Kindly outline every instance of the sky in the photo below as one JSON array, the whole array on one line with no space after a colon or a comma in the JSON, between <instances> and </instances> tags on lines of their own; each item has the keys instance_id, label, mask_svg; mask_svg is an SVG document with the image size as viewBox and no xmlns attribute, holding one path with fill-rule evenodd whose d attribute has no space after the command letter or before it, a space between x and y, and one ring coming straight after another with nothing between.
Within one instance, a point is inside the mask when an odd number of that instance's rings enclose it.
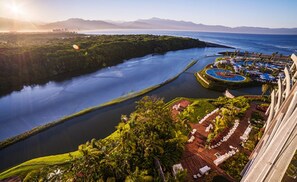
<instances>
[{"instance_id":1,"label":"sky","mask_svg":"<svg viewBox=\"0 0 297 182\"><path fill-rule=\"evenodd\" d=\"M190 21L210 25L221 25L233 27L242 26L267 27L272 28L297 28L297 0L0 0L0 17L19 19L30 21L49 22L65 20L71 18L78 18L94 20L133 21L139 19L148 19L154 17L166 19Z\"/></svg>"}]
</instances>

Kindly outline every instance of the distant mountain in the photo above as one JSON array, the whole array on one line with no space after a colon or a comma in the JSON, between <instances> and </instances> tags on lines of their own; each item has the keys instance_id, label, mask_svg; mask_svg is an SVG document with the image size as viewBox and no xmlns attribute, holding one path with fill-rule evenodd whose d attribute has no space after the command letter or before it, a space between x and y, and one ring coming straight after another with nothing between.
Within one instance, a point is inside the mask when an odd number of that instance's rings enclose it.
<instances>
[{"instance_id":1,"label":"distant mountain","mask_svg":"<svg viewBox=\"0 0 297 182\"><path fill-rule=\"evenodd\" d=\"M156 18L152 18L150 19L141 19L136 21L136 22L140 22L148 24L150 24L151 27L155 29L168 29L187 30L200 30L202 31L212 29L215 31L217 30L219 31L227 28L229 27L219 26L220 25L215 26L199 24L196 24L192 22L184 21L180 21L165 19Z\"/></svg>"},{"instance_id":2,"label":"distant mountain","mask_svg":"<svg viewBox=\"0 0 297 182\"><path fill-rule=\"evenodd\" d=\"M0 17L0 31L8 31L25 30L34 30L38 29L38 24L36 23L29 22L17 20L6 18L4 18Z\"/></svg>"},{"instance_id":3,"label":"distant mountain","mask_svg":"<svg viewBox=\"0 0 297 182\"><path fill-rule=\"evenodd\" d=\"M117 26L111 23L99 20L87 20L76 18L72 18L64 21L60 21L47 24L40 26L41 29L55 29L60 28L72 30L86 30L105 29L113 29L118 28Z\"/></svg>"},{"instance_id":4,"label":"distant mountain","mask_svg":"<svg viewBox=\"0 0 297 182\"><path fill-rule=\"evenodd\" d=\"M82 30L89 30L112 29L151 29L182 30L186 30L206 32L219 32L242 33L267 34L293 34L297 35L297 28L274 28L252 27L237 27L233 28L225 26L217 25L211 25L197 24L192 22L186 21L180 21L165 19L156 18L146 19L140 19L135 21L123 22L110 21L94 20L86 20L77 18L73 18L63 21L54 22L46 24L31 23L22 21L12 20L13 19L0 18L0 30L35 30L39 29L44 30L61 29L65 29L77 31Z\"/></svg>"},{"instance_id":5,"label":"distant mountain","mask_svg":"<svg viewBox=\"0 0 297 182\"><path fill-rule=\"evenodd\" d=\"M153 29L152 25L149 23L138 21L133 21L129 22L125 22L119 23L115 23L119 28L124 29Z\"/></svg>"},{"instance_id":6,"label":"distant mountain","mask_svg":"<svg viewBox=\"0 0 297 182\"><path fill-rule=\"evenodd\" d=\"M195 25L197 25L191 22L179 21L163 19L156 18L152 18L150 19L141 19L136 21L121 23L123 24L117 24L120 26L124 26L124 27L128 25L137 28L141 28L141 29L145 28L152 29L179 29L177 30L184 29L188 29Z\"/></svg>"},{"instance_id":7,"label":"distant mountain","mask_svg":"<svg viewBox=\"0 0 297 182\"><path fill-rule=\"evenodd\" d=\"M163 19L157 18L153 18L149 19L133 21L139 24L141 23L145 23L147 25L143 28L148 27L152 29L166 29L185 30L189 30L207 32L220 32L241 33L245 33L266 34L297 34L297 28L274 28L252 27L237 27L233 28L219 25L211 25L197 24L192 22Z\"/></svg>"}]
</instances>

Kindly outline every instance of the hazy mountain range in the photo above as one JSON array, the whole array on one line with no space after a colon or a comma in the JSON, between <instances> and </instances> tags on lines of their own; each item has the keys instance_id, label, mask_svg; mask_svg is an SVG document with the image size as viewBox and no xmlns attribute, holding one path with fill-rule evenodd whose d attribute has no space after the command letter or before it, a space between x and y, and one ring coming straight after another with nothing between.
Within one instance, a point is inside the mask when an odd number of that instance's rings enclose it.
<instances>
[{"instance_id":1,"label":"hazy mountain range","mask_svg":"<svg viewBox=\"0 0 297 182\"><path fill-rule=\"evenodd\" d=\"M164 19L157 18L145 19L140 19L135 21L123 22L108 21L96 20L87 20L76 18L72 18L64 21L60 21L49 23L35 23L3 18L0 17L0 31L14 31L25 30L30 31L60 29L67 29L73 31L93 30L108 29L152 29L175 30L186 30L208 32L219 32L242 33L269 34L297 34L297 28L275 28L253 27L246 27L244 26L231 28L226 26L216 25L211 25L197 24L192 22L184 21L180 21Z\"/></svg>"}]
</instances>

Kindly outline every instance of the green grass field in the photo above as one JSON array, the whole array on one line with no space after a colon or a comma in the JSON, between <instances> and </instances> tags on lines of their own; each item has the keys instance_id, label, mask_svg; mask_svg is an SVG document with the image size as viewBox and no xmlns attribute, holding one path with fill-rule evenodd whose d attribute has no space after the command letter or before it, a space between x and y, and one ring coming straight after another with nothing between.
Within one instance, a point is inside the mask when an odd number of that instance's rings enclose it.
<instances>
[{"instance_id":1,"label":"green grass field","mask_svg":"<svg viewBox=\"0 0 297 182\"><path fill-rule=\"evenodd\" d=\"M47 156L33 159L25 162L21 164L7 170L1 173L0 174L0 180L10 177L15 176L21 176L26 174L30 171L32 171L38 169L42 167L55 165L60 164L65 164L72 161L77 159L81 157L82 155L83 154L78 151L73 152L63 154Z\"/></svg>"},{"instance_id":2,"label":"green grass field","mask_svg":"<svg viewBox=\"0 0 297 182\"><path fill-rule=\"evenodd\" d=\"M193 102L181 113L181 117L188 120L193 123L197 123L199 121L206 115L210 112L214 110L216 107L211 103L211 99L185 99Z\"/></svg>"}]
</instances>

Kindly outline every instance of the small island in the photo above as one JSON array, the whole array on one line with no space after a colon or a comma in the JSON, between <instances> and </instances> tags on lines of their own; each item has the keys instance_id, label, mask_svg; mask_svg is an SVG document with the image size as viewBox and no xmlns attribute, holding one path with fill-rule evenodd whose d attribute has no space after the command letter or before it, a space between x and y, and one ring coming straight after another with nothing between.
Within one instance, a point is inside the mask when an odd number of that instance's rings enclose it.
<instances>
[{"instance_id":1,"label":"small island","mask_svg":"<svg viewBox=\"0 0 297 182\"><path fill-rule=\"evenodd\" d=\"M26 85L43 84L53 80L59 81L69 79L74 76L90 73L102 68L117 65L125 60L150 54L158 54L176 50L200 47L213 47L218 45L203 42L196 39L167 36L143 35L89 35L68 32L56 33L0 33L0 96L16 90L21 90Z\"/></svg>"},{"instance_id":2,"label":"small island","mask_svg":"<svg viewBox=\"0 0 297 182\"><path fill-rule=\"evenodd\" d=\"M225 56L216 58L215 63L207 65L204 69L194 74L199 82L203 87L215 90L223 91L227 89L234 89L243 87L254 86L265 84L277 84L278 77L279 78L283 79L285 76L283 71L286 66L291 66L292 62L288 56L283 56L282 54L274 53L271 55L264 55L260 53L251 53L247 52L243 53L236 51L232 53L226 52L221 53Z\"/></svg>"}]
</instances>

